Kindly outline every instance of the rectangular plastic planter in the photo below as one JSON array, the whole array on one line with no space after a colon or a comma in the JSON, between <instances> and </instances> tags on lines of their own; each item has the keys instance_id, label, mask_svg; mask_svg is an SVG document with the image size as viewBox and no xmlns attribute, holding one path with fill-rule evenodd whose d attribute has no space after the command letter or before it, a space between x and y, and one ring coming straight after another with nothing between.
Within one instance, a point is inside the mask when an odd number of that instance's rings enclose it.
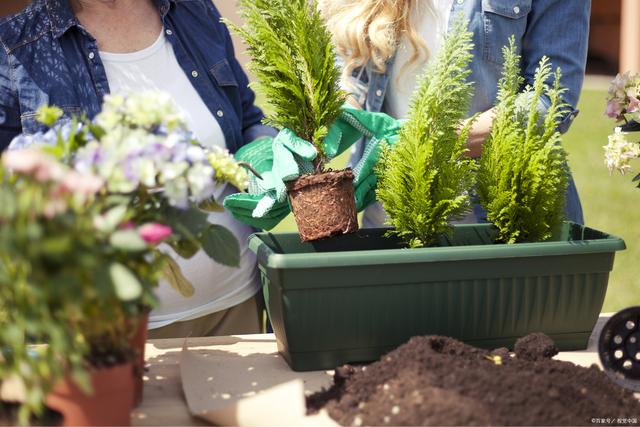
<instances>
[{"instance_id":1,"label":"rectangular plastic planter","mask_svg":"<svg viewBox=\"0 0 640 427\"><path fill-rule=\"evenodd\" d=\"M625 249L624 241L617 237L571 223L565 223L550 242L494 245L495 229L491 224L458 225L450 239L442 239L438 248L404 249L397 238L384 237L385 229L361 230L355 234L309 243L301 243L298 234L258 233L249 238L249 247L257 254L269 316L276 336L279 350L293 369L297 371L331 369L344 363L372 361L416 335L447 335L484 348L512 347L516 339L532 332L544 332L554 339L560 350L584 349L601 310L616 251Z\"/></svg>"}]
</instances>

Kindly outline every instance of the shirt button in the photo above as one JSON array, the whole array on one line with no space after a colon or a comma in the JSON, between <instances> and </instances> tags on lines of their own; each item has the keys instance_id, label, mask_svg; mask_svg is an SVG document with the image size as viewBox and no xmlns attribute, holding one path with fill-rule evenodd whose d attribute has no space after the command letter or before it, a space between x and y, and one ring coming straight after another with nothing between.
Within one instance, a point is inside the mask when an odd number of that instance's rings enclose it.
<instances>
[{"instance_id":1,"label":"shirt button","mask_svg":"<svg viewBox=\"0 0 640 427\"><path fill-rule=\"evenodd\" d=\"M515 14L519 14L520 13L520 9L519 6L515 6L513 9L513 11Z\"/></svg>"},{"instance_id":2,"label":"shirt button","mask_svg":"<svg viewBox=\"0 0 640 427\"><path fill-rule=\"evenodd\" d=\"M464 0L458 0L456 2L458 5L462 5L464 2Z\"/></svg>"},{"instance_id":3,"label":"shirt button","mask_svg":"<svg viewBox=\"0 0 640 427\"><path fill-rule=\"evenodd\" d=\"M196 78L200 75L199 74L198 72L194 70L194 72L193 70L191 74L192 76L192 77Z\"/></svg>"},{"instance_id":4,"label":"shirt button","mask_svg":"<svg viewBox=\"0 0 640 427\"><path fill-rule=\"evenodd\" d=\"M216 113L217 116L220 117L220 118L224 116L224 112L222 110L218 110Z\"/></svg>"},{"instance_id":5,"label":"shirt button","mask_svg":"<svg viewBox=\"0 0 640 427\"><path fill-rule=\"evenodd\" d=\"M94 52L90 52L88 56L90 60L93 60L95 58L95 54Z\"/></svg>"},{"instance_id":6,"label":"shirt button","mask_svg":"<svg viewBox=\"0 0 640 427\"><path fill-rule=\"evenodd\" d=\"M379 89L375 92L376 96L381 97L383 93L382 90Z\"/></svg>"},{"instance_id":7,"label":"shirt button","mask_svg":"<svg viewBox=\"0 0 640 427\"><path fill-rule=\"evenodd\" d=\"M168 35L172 35L173 33L171 29L166 29L165 33Z\"/></svg>"}]
</instances>

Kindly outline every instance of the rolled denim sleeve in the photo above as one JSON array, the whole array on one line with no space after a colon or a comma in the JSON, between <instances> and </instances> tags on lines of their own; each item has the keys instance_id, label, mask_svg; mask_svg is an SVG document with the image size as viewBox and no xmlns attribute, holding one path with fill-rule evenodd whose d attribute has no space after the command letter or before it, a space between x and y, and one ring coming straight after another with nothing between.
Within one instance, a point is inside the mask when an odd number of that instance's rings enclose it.
<instances>
[{"instance_id":1,"label":"rolled denim sleeve","mask_svg":"<svg viewBox=\"0 0 640 427\"><path fill-rule=\"evenodd\" d=\"M12 73L10 60L4 46L0 45L0 151L4 151L7 147L13 138L21 132L20 112L17 95L12 77Z\"/></svg>"},{"instance_id":2,"label":"rolled denim sleeve","mask_svg":"<svg viewBox=\"0 0 640 427\"><path fill-rule=\"evenodd\" d=\"M277 130L271 127L261 124L264 117L262 110L255 105L255 94L249 87L249 81L247 76L236 57L232 40L228 29L225 24L221 22L221 15L213 3L214 2L208 1L213 18L217 25L219 32L224 38L225 48L228 61L231 67L241 92L242 106L242 132L244 145L263 136L273 136L277 135Z\"/></svg>"},{"instance_id":3,"label":"rolled denim sleeve","mask_svg":"<svg viewBox=\"0 0 640 427\"><path fill-rule=\"evenodd\" d=\"M566 132L578 113L577 106L584 77L587 55L590 11L591 7L591 0L534 0L522 44L523 71L526 84L532 84L536 70L542 57L546 55L549 59L554 69L560 66L562 73L561 86L567 89L563 96L564 100L570 107L563 114L559 129L562 133ZM545 97L541 101L541 109L546 113L551 101Z\"/></svg>"}]
</instances>

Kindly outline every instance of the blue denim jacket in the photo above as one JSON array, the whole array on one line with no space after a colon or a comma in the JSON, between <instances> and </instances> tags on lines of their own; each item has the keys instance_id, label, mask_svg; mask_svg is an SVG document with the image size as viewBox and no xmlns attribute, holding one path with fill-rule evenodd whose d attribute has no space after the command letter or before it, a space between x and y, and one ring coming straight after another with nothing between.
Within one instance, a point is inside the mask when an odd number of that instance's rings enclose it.
<instances>
[{"instance_id":1,"label":"blue denim jacket","mask_svg":"<svg viewBox=\"0 0 640 427\"><path fill-rule=\"evenodd\" d=\"M591 0L453 0L451 19L455 19L461 13L470 21L469 30L473 33L474 59L471 64L471 79L475 84L469 115L488 110L494 106L497 93L497 86L502 70L502 47L507 44L509 36L514 35L522 58L522 67L525 84L531 84L540 59L545 55L549 57L553 66L562 68L562 86L567 89L563 99L569 105L559 126L560 132L566 132L578 113L576 108L582 85L587 55L589 23ZM377 72L370 64L361 69L356 69L346 86L364 109L377 112L382 110L389 79L388 74ZM583 224L583 213L574 181L570 179L566 205L566 218ZM365 225L375 226L380 223L380 211L369 222L365 214ZM352 163L360 159L364 147L362 143L356 147ZM484 213L476 205L475 219L482 222ZM550 102L546 98L541 101L540 110L546 111ZM386 69L391 69L393 59Z\"/></svg>"},{"instance_id":2,"label":"blue denim jacket","mask_svg":"<svg viewBox=\"0 0 640 427\"><path fill-rule=\"evenodd\" d=\"M0 23L0 150L4 149L17 133L34 133L42 129L35 119L35 111L44 104L59 105L67 116L84 112L91 118L100 111L103 96L110 91L104 67L100 59L96 40L79 24L67 0L36 0L21 13L3 19ZM232 43L226 26L220 23L220 14L210 0L154 0L159 10L166 36L172 45L179 63L223 130L229 150L235 152L238 148L262 135L274 135L274 130L261 124L263 113L254 104L254 94L248 87L248 79L235 58Z\"/></svg>"}]
</instances>

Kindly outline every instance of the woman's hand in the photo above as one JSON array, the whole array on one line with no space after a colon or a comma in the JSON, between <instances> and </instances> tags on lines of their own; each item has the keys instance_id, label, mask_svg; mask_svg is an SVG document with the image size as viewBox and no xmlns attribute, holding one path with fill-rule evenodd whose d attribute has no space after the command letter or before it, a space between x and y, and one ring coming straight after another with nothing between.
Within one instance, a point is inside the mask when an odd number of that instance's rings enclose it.
<instances>
[{"instance_id":1,"label":"woman's hand","mask_svg":"<svg viewBox=\"0 0 640 427\"><path fill-rule=\"evenodd\" d=\"M482 153L482 146L491 133L493 123L495 116L495 112L493 108L478 115L471 128L467 145L468 150L467 156L474 158L479 158ZM463 125L466 125L470 119L463 121Z\"/></svg>"}]
</instances>

